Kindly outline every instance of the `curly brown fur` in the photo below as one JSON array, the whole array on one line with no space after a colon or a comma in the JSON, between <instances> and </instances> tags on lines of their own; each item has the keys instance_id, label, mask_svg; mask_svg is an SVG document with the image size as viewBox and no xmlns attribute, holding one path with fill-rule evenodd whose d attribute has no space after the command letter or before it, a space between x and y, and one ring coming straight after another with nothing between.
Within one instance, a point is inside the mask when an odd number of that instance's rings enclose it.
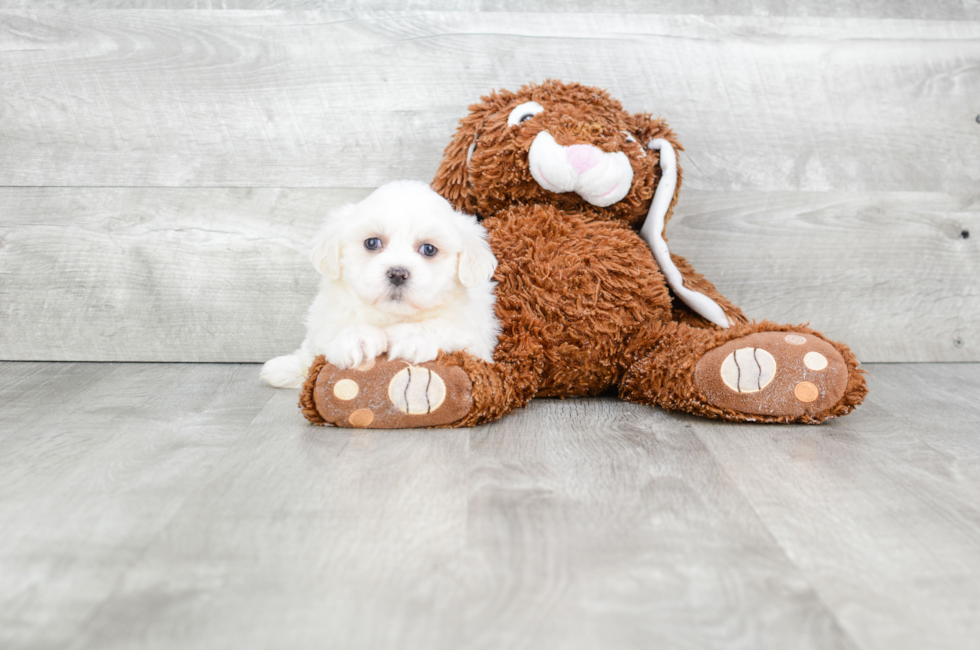
<instances>
[{"instance_id":1,"label":"curly brown fur","mask_svg":"<svg viewBox=\"0 0 980 650\"><path fill-rule=\"evenodd\" d=\"M462 352L440 355L439 360L449 365L457 365L465 371L473 383L472 397L474 404L469 414L464 418L447 426L455 428L479 425L496 420L517 408L522 408L536 395L539 383L539 375L530 367L507 362L491 364Z\"/></svg>"},{"instance_id":2,"label":"curly brown fur","mask_svg":"<svg viewBox=\"0 0 980 650\"><path fill-rule=\"evenodd\" d=\"M303 415L312 423L318 425L326 425L326 420L322 417L317 409L314 397L314 392L317 378L321 370L327 363L324 356L322 355L316 357L308 372L308 376L300 390L299 406Z\"/></svg>"},{"instance_id":3,"label":"curly brown fur","mask_svg":"<svg viewBox=\"0 0 980 650\"><path fill-rule=\"evenodd\" d=\"M647 326L670 318L670 299L664 279L640 237L621 222L597 221L584 215L566 213L553 206L537 205L530 207L516 206L486 220L491 246L498 254L499 264L494 277L497 282L497 314L503 328L495 356L498 361L518 361L519 365L533 367L542 378L538 391L542 395L595 395L613 386L623 373L622 353L630 337Z\"/></svg>"}]
</instances>

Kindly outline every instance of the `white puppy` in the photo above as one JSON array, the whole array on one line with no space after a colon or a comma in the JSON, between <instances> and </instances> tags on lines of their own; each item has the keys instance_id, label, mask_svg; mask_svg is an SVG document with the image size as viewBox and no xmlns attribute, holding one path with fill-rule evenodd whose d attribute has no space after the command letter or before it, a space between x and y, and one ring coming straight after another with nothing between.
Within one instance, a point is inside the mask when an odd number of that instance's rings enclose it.
<instances>
[{"instance_id":1,"label":"white puppy","mask_svg":"<svg viewBox=\"0 0 980 650\"><path fill-rule=\"evenodd\" d=\"M473 217L454 211L450 204L420 181L398 181L383 185L360 203L345 205L333 211L314 240L311 257L314 266L325 276L306 319L307 335L300 348L292 354L275 358L265 363L260 376L275 387L299 387L306 379L309 367L319 353L338 368L353 368L387 351L388 356L415 364L435 359L439 351L465 351L490 363L500 330L495 314L492 275L497 263L486 240L486 231Z\"/></svg>"}]
</instances>

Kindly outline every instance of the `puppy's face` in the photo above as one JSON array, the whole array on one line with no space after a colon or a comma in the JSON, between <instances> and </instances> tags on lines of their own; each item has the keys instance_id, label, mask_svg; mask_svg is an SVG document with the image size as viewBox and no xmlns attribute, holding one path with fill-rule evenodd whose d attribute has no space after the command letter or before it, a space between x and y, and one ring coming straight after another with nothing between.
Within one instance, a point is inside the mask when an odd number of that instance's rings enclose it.
<instances>
[{"instance_id":1,"label":"puppy's face","mask_svg":"<svg viewBox=\"0 0 980 650\"><path fill-rule=\"evenodd\" d=\"M360 203L342 207L329 217L314 246L312 258L315 266L328 277L342 279L360 300L386 313L406 315L440 306L453 300L468 287L489 280L496 265L483 231L474 218L455 212L450 204L421 182L397 181L381 187Z\"/></svg>"},{"instance_id":2,"label":"puppy's face","mask_svg":"<svg viewBox=\"0 0 980 650\"><path fill-rule=\"evenodd\" d=\"M434 307L449 300L463 288L458 279L458 259L463 247L462 238L454 222L457 217L431 201L419 201L417 197L404 197L408 200L391 203L368 200L361 204L342 244L341 258L342 278L360 299L386 312L403 314Z\"/></svg>"}]
</instances>

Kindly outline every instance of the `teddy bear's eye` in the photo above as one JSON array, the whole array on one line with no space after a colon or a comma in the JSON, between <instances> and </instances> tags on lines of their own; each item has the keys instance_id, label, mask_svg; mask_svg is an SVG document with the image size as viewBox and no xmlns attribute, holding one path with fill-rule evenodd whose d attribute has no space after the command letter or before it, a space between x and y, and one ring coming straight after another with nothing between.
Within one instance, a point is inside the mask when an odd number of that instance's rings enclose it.
<instances>
[{"instance_id":1,"label":"teddy bear's eye","mask_svg":"<svg viewBox=\"0 0 980 650\"><path fill-rule=\"evenodd\" d=\"M438 251L436 247L428 243L424 243L419 249L419 252L423 255L427 257L431 257L435 256Z\"/></svg>"},{"instance_id":2,"label":"teddy bear's eye","mask_svg":"<svg viewBox=\"0 0 980 650\"><path fill-rule=\"evenodd\" d=\"M622 134L626 136L624 140L628 143L637 143L637 140L631 133L623 131ZM642 157L646 157L646 152L645 148L641 147L641 151L640 156Z\"/></svg>"},{"instance_id":3,"label":"teddy bear's eye","mask_svg":"<svg viewBox=\"0 0 980 650\"><path fill-rule=\"evenodd\" d=\"M531 101L523 103L514 108L509 115L508 120L508 126L516 125L529 119L535 115L544 111L544 108L536 102Z\"/></svg>"},{"instance_id":4,"label":"teddy bear's eye","mask_svg":"<svg viewBox=\"0 0 980 650\"><path fill-rule=\"evenodd\" d=\"M373 251L380 250L383 246L382 241L378 238L369 238L364 241L364 245L366 249Z\"/></svg>"}]
</instances>

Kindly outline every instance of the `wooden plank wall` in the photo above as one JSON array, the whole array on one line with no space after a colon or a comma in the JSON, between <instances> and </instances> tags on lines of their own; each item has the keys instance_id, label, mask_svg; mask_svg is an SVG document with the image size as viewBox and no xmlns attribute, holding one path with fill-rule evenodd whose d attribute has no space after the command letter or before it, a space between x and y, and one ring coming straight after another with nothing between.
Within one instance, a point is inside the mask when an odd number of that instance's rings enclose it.
<instances>
[{"instance_id":1,"label":"wooden plank wall","mask_svg":"<svg viewBox=\"0 0 980 650\"><path fill-rule=\"evenodd\" d=\"M559 13L542 0L449 2L439 7L376 1L322 11L310 3L173 1L159 2L34 3L0 2L0 360L260 361L293 348L302 337L301 319L318 279L304 257L304 243L324 211L397 177L430 180L457 121L483 92L552 77L606 87L630 110L659 113L673 125L684 144L685 185L677 217L668 228L671 244L752 317L804 323L851 343L863 361L980 361L980 4L970 1L876 3L780 0L671 2L652 8L638 1L564 3Z\"/></svg>"}]
</instances>

